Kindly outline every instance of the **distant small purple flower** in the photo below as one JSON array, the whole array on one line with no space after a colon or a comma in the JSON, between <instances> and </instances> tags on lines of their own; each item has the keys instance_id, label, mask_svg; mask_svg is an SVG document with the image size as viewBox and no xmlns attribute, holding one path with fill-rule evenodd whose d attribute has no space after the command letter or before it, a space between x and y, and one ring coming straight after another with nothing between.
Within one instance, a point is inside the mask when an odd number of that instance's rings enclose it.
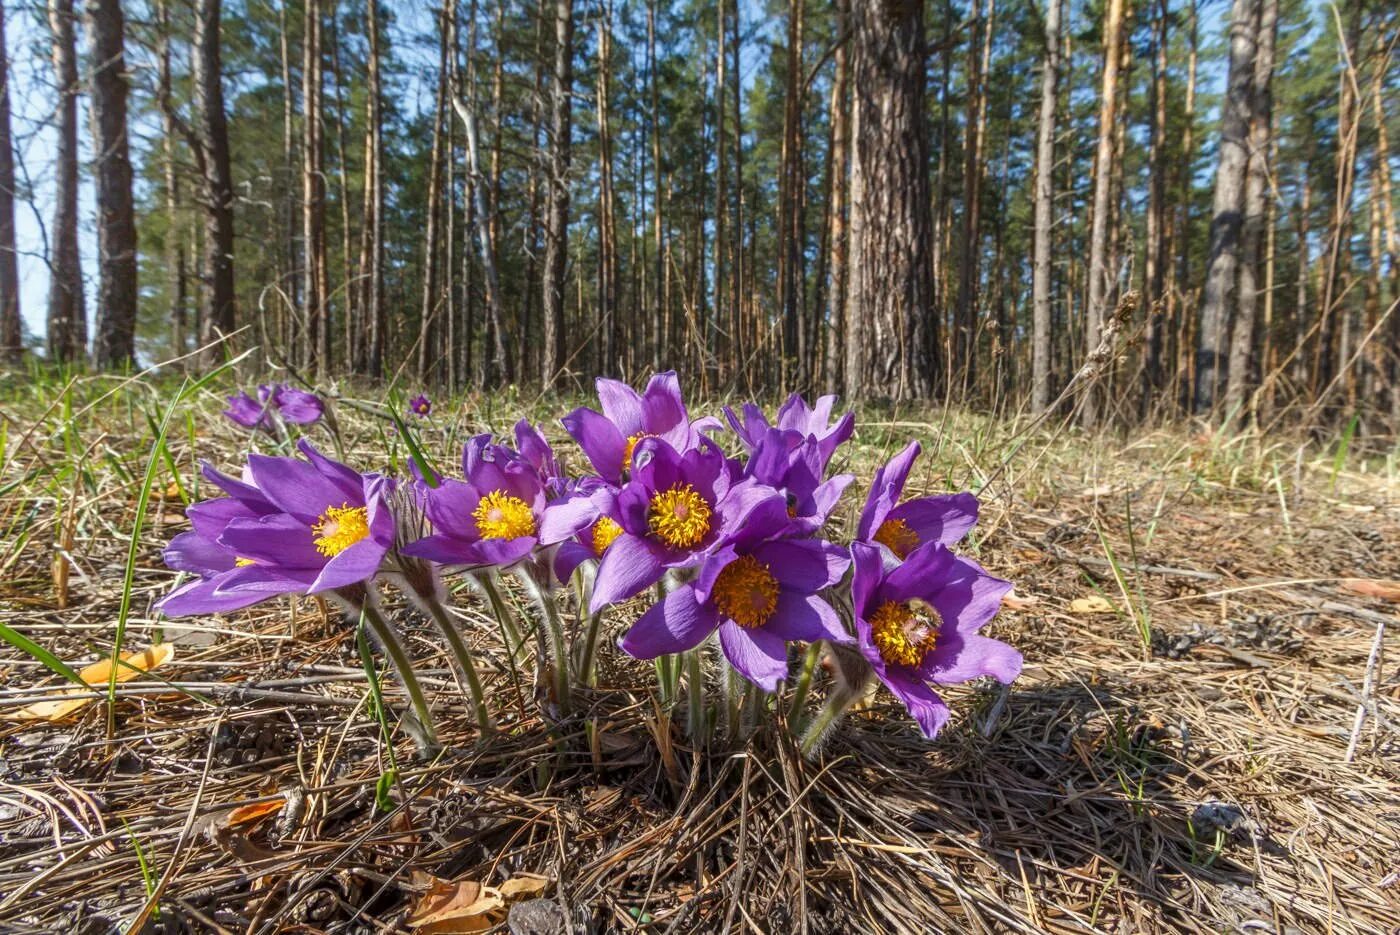
<instances>
[{"instance_id":1,"label":"distant small purple flower","mask_svg":"<svg viewBox=\"0 0 1400 935\"><path fill-rule=\"evenodd\" d=\"M719 426L718 420L707 418L692 422L684 404L675 372L669 371L652 377L643 393L639 394L628 385L615 380L600 377L596 382L602 413L586 408L576 409L561 420L566 430L574 438L604 480L615 485L622 483L624 473L631 469L634 452L638 442L647 437L661 438L679 453L695 448L701 438L701 431Z\"/></svg>"},{"instance_id":2,"label":"distant small purple flower","mask_svg":"<svg viewBox=\"0 0 1400 935\"><path fill-rule=\"evenodd\" d=\"M786 644L791 641L815 642L822 639L850 643L835 611L816 592L839 583L851 561L845 550L829 542L812 539L762 541L753 536L743 543L726 545L704 561L695 580L674 590L640 617L618 643L625 652L641 660L691 649L718 629L720 647L733 668L764 691L773 692L788 673ZM780 516L769 532L782 532Z\"/></svg>"},{"instance_id":3,"label":"distant small purple flower","mask_svg":"<svg viewBox=\"0 0 1400 935\"><path fill-rule=\"evenodd\" d=\"M432 403L426 395L420 393L408 402L409 413L421 418L426 418L431 414L432 408Z\"/></svg>"},{"instance_id":4,"label":"distant small purple flower","mask_svg":"<svg viewBox=\"0 0 1400 935\"><path fill-rule=\"evenodd\" d=\"M432 534L406 546L403 553L448 565L481 566L511 566L529 556L542 541L547 545L560 540L541 538L556 533L561 538L574 535L578 529L562 526L541 529L546 507L545 483L532 465L511 449L494 443L489 435L480 435L468 442L463 453L464 481L445 477L436 488L422 488L425 514L434 527Z\"/></svg>"},{"instance_id":5,"label":"distant small purple flower","mask_svg":"<svg viewBox=\"0 0 1400 935\"><path fill-rule=\"evenodd\" d=\"M823 471L835 450L851 436L854 428L854 414L848 412L832 425L830 418L837 396L831 395L821 396L814 406L809 406L801 395L793 393L778 411L776 423L771 425L760 409L753 403L745 403L737 415L731 407L724 408L727 420L748 451L753 452L772 428L796 433L803 438L814 440L821 455L821 467Z\"/></svg>"},{"instance_id":6,"label":"distant small purple flower","mask_svg":"<svg viewBox=\"0 0 1400 935\"><path fill-rule=\"evenodd\" d=\"M978 499L970 492L922 497L901 503L900 498L913 463L922 449L915 440L876 472L857 528L856 541L877 543L885 547L898 559L903 560L918 548L929 543L937 543L950 547L958 542L976 525L978 514Z\"/></svg>"},{"instance_id":7,"label":"distant small purple flower","mask_svg":"<svg viewBox=\"0 0 1400 935\"><path fill-rule=\"evenodd\" d=\"M302 425L313 423L321 419L324 413L324 405L321 399L315 394L293 388L284 384L279 384L272 389L272 400L280 416L287 422Z\"/></svg>"},{"instance_id":8,"label":"distant small purple flower","mask_svg":"<svg viewBox=\"0 0 1400 935\"><path fill-rule=\"evenodd\" d=\"M851 594L858 646L880 680L902 701L928 737L934 737L950 717L949 708L928 684L955 684L988 675L1007 685L1016 678L1022 669L1022 655L1007 644L978 633L997 614L1002 596L1011 589L1011 583L989 575L973 561L956 556L940 543L930 542L916 549L904 562L887 573L879 549L865 542L852 544L853 571Z\"/></svg>"},{"instance_id":9,"label":"distant small purple flower","mask_svg":"<svg viewBox=\"0 0 1400 935\"><path fill-rule=\"evenodd\" d=\"M699 565L732 535L740 534L751 514L761 509L774 515L780 525L786 522L786 504L778 491L751 480L735 483L722 451L710 439L702 439L699 446L681 453L661 438L645 438L638 443L629 482L618 492L613 520L621 529L601 557L590 605L590 613L633 596L660 579L668 568L687 568Z\"/></svg>"},{"instance_id":10,"label":"distant small purple flower","mask_svg":"<svg viewBox=\"0 0 1400 935\"><path fill-rule=\"evenodd\" d=\"M245 428L271 431L273 426L266 404L250 397L246 392L240 392L227 398L230 406L222 412L228 419Z\"/></svg>"},{"instance_id":11,"label":"distant small purple flower","mask_svg":"<svg viewBox=\"0 0 1400 935\"><path fill-rule=\"evenodd\" d=\"M283 593L317 593L358 584L374 577L394 539L394 522L387 505L393 482L377 474L364 475L323 456L304 440L297 445L308 460L251 455L244 481L234 480L206 466L205 476L229 496L192 505L187 511L194 529L174 538L164 554L168 566L201 576L171 593L156 606L170 616L233 611Z\"/></svg>"}]
</instances>

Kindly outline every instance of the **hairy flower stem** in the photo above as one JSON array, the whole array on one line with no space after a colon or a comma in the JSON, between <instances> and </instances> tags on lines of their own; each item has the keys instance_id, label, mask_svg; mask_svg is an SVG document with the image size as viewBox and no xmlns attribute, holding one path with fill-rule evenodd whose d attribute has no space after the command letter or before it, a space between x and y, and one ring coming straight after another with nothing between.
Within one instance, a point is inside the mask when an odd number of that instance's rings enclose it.
<instances>
[{"instance_id":1,"label":"hairy flower stem","mask_svg":"<svg viewBox=\"0 0 1400 935\"><path fill-rule=\"evenodd\" d=\"M413 669L410 657L395 631L378 610L373 599L348 597L342 593L339 597L341 604L349 613L360 615L369 626L379 644L392 663L409 697L417 725L406 724L419 746L421 752L428 753L439 746L433 721L425 695Z\"/></svg>"},{"instance_id":2,"label":"hairy flower stem","mask_svg":"<svg viewBox=\"0 0 1400 935\"><path fill-rule=\"evenodd\" d=\"M472 703L480 733L484 737L495 729L486 701L482 684L471 654L448 610L436 597L419 595L423 606L433 619L447 641L457 663Z\"/></svg>"},{"instance_id":3,"label":"hairy flower stem","mask_svg":"<svg viewBox=\"0 0 1400 935\"><path fill-rule=\"evenodd\" d=\"M805 702L810 692L811 684L815 669L820 660L823 649L821 640L808 645L801 665L788 711L788 722L794 725L798 724L804 715Z\"/></svg>"},{"instance_id":4,"label":"hairy flower stem","mask_svg":"<svg viewBox=\"0 0 1400 935\"><path fill-rule=\"evenodd\" d=\"M740 714L743 697L743 689L744 681L726 661L721 667L721 684L725 734L730 743L737 746L741 735Z\"/></svg>"},{"instance_id":5,"label":"hairy flower stem","mask_svg":"<svg viewBox=\"0 0 1400 935\"><path fill-rule=\"evenodd\" d=\"M685 654L687 694L687 731L693 741L700 742L705 732L707 717L701 648L697 647Z\"/></svg>"},{"instance_id":6,"label":"hairy flower stem","mask_svg":"<svg viewBox=\"0 0 1400 935\"><path fill-rule=\"evenodd\" d=\"M507 654L513 668L519 663L523 649L523 637L516 623L514 615L501 592L498 582L493 573L488 572L471 576L488 601L502 631L502 636L507 650Z\"/></svg>"},{"instance_id":7,"label":"hairy flower stem","mask_svg":"<svg viewBox=\"0 0 1400 935\"><path fill-rule=\"evenodd\" d=\"M799 749L804 757L812 757L829 734L849 708L858 698L860 694L841 691L835 691L829 698L826 704L811 721L803 732L799 744Z\"/></svg>"},{"instance_id":8,"label":"hairy flower stem","mask_svg":"<svg viewBox=\"0 0 1400 935\"><path fill-rule=\"evenodd\" d=\"M530 594L541 614L544 634L548 642L548 661L552 666L554 698L561 715L567 715L571 707L571 685L568 653L563 624L551 590L544 586L540 580L542 576L527 567L518 570L518 576Z\"/></svg>"},{"instance_id":9,"label":"hairy flower stem","mask_svg":"<svg viewBox=\"0 0 1400 935\"><path fill-rule=\"evenodd\" d=\"M585 637L582 646L582 652L578 660L577 675L581 683L590 688L595 687L597 682L597 674L595 668L595 655L603 614L601 613L589 615L585 633ZM580 603L580 607L586 606Z\"/></svg>"}]
</instances>

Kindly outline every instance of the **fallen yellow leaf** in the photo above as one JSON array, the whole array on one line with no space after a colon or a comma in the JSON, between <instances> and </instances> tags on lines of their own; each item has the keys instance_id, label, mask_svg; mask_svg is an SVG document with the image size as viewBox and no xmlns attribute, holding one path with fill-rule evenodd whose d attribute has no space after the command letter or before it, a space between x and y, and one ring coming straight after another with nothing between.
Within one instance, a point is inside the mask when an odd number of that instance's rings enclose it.
<instances>
[{"instance_id":1,"label":"fallen yellow leaf","mask_svg":"<svg viewBox=\"0 0 1400 935\"><path fill-rule=\"evenodd\" d=\"M144 650L123 653L116 674L116 682L125 682L154 669L172 659L174 655L174 645L169 643L161 643ZM86 696L58 700L35 702L6 717L18 720L38 720L57 721L83 708L94 699ZM111 677L112 663L111 659L105 659L85 667L78 674L88 686L106 685ZM85 693L84 689L74 687L63 694L76 694Z\"/></svg>"},{"instance_id":2,"label":"fallen yellow leaf","mask_svg":"<svg viewBox=\"0 0 1400 935\"><path fill-rule=\"evenodd\" d=\"M1099 595L1093 595L1077 599L1071 602L1069 608L1072 614L1091 614L1112 613L1116 612L1114 605L1107 599Z\"/></svg>"},{"instance_id":3,"label":"fallen yellow leaf","mask_svg":"<svg viewBox=\"0 0 1400 935\"><path fill-rule=\"evenodd\" d=\"M526 898L534 898L544 891L549 883L549 878L532 874L520 874L502 883L499 889L500 895L507 901L514 901Z\"/></svg>"},{"instance_id":4,"label":"fallen yellow leaf","mask_svg":"<svg viewBox=\"0 0 1400 935\"><path fill-rule=\"evenodd\" d=\"M520 874L496 887L482 885L472 880L447 881L416 870L412 876L412 884L425 888L407 920L408 925L419 935L453 935L486 931L504 920L507 904L539 895L549 884L549 878L532 874Z\"/></svg>"}]
</instances>

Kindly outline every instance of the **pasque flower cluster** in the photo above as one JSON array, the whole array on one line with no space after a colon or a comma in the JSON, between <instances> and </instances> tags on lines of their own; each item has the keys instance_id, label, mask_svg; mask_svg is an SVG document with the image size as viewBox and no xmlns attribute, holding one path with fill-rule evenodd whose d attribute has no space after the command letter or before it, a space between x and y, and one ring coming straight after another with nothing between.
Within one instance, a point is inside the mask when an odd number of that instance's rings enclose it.
<instances>
[{"instance_id":1,"label":"pasque flower cluster","mask_svg":"<svg viewBox=\"0 0 1400 935\"><path fill-rule=\"evenodd\" d=\"M586 476L567 476L542 433L522 420L510 446L484 434L466 442L458 475L440 476L417 466L409 477L362 474L299 442L300 458L251 455L240 480L204 466L204 476L227 496L190 506L191 530L176 537L164 553L168 566L196 576L161 600L159 608L170 616L230 612L285 593L323 594L367 620L415 695L410 662L378 605L376 581L391 580L438 622L474 695L483 729L491 720L470 655L445 602L444 575L467 574L502 618L510 614L496 589L499 572L513 572L536 600L542 616L537 649L555 713L566 714L569 683L592 683L593 642L606 611L644 595L648 604L617 642L622 651L638 659L693 658L713 643L730 671L766 694L792 679L792 644L819 645L832 654L837 680L827 707L810 728L814 743L862 692L866 681L876 677L906 706L927 737L935 736L951 715L936 687L989 676L1007 684L1019 674L1022 656L1009 645L981 634L1011 586L953 550L977 522L978 500L970 493L904 498L904 487L921 447L913 441L875 473L851 542L828 523L855 477L831 470L840 448L853 435L853 414L833 418L834 396L809 403L794 394L771 421L753 404L723 411L733 438L726 451L723 421L689 416L674 372L655 375L641 393L616 380L598 379L599 408L577 408L561 421L593 469ZM583 653L569 645L557 608L573 581L578 587ZM517 627L501 619L507 643L522 643ZM416 715L430 734L426 703L415 697ZM809 652L800 679L810 679L819 652Z\"/></svg>"}]
</instances>

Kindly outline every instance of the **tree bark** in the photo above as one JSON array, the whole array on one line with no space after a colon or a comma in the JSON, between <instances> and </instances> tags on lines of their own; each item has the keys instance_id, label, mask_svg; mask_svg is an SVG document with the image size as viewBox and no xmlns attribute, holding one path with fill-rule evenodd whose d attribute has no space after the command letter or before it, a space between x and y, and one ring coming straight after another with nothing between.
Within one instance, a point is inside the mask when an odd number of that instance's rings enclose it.
<instances>
[{"instance_id":1,"label":"tree bark","mask_svg":"<svg viewBox=\"0 0 1400 935\"><path fill-rule=\"evenodd\" d=\"M1059 34L1062 0L1048 0L1045 21L1046 50L1042 66L1040 107L1039 114L1034 199L1033 322L1032 413L1041 414L1050 402L1052 302L1053 193L1054 145L1057 104L1057 83L1059 64Z\"/></svg>"},{"instance_id":2,"label":"tree bark","mask_svg":"<svg viewBox=\"0 0 1400 935\"><path fill-rule=\"evenodd\" d=\"M19 363L24 353L18 269L14 203L15 191L15 172L9 85L10 71L5 40L5 7L0 1L0 362Z\"/></svg>"},{"instance_id":3,"label":"tree bark","mask_svg":"<svg viewBox=\"0 0 1400 935\"><path fill-rule=\"evenodd\" d=\"M53 42L52 58L59 101L56 109L57 145L55 156L54 210L51 228L52 244L50 261L51 279L48 301L47 339L48 356L52 360L63 362L81 359L86 354L87 336L86 315L78 237L78 169L77 96L79 92L76 58L73 0L49 0L48 13Z\"/></svg>"},{"instance_id":4,"label":"tree bark","mask_svg":"<svg viewBox=\"0 0 1400 935\"><path fill-rule=\"evenodd\" d=\"M848 304L848 324L864 321L859 334L848 328L848 341L869 348L854 368L848 357L847 394L855 399L861 390L900 401L926 396L931 391L933 364L928 358L924 334L934 316L930 258L930 214L925 117L925 52L922 2L852 3L855 151L853 198L854 273Z\"/></svg>"},{"instance_id":5,"label":"tree bark","mask_svg":"<svg viewBox=\"0 0 1400 935\"><path fill-rule=\"evenodd\" d=\"M1139 412L1144 416L1150 413L1157 390L1161 385L1165 319L1164 310L1169 225L1167 220L1168 82L1168 25L1170 14L1167 0L1158 0L1153 20L1151 89L1152 117L1150 126L1148 199L1144 269L1145 301L1145 350L1142 369Z\"/></svg>"},{"instance_id":6,"label":"tree bark","mask_svg":"<svg viewBox=\"0 0 1400 935\"><path fill-rule=\"evenodd\" d=\"M1088 264L1088 291L1084 336L1086 357L1099 346L1112 273L1108 266L1110 217L1112 210L1112 193L1114 170L1114 140L1115 118L1118 110L1117 97L1125 0L1108 0L1103 25L1104 51L1097 145L1094 166L1094 188ZM1099 396L1092 387L1085 396L1081 417L1082 424L1090 429L1098 422Z\"/></svg>"},{"instance_id":7,"label":"tree bark","mask_svg":"<svg viewBox=\"0 0 1400 935\"><path fill-rule=\"evenodd\" d=\"M419 333L417 339L417 377L421 385L435 378L442 359L437 318L441 291L438 284L439 254L438 235L442 196L444 113L446 106L449 35L452 31L449 18L455 16L455 5L448 0L440 12L438 79L433 111L431 152L424 213L426 218L424 238Z\"/></svg>"},{"instance_id":8,"label":"tree bark","mask_svg":"<svg viewBox=\"0 0 1400 935\"><path fill-rule=\"evenodd\" d=\"M325 188L323 170L321 21L320 0L306 0L304 13L302 114L303 118L302 185L303 293L306 329L302 363L320 377L328 373L331 330L325 292Z\"/></svg>"},{"instance_id":9,"label":"tree bark","mask_svg":"<svg viewBox=\"0 0 1400 935\"><path fill-rule=\"evenodd\" d=\"M1225 399L1225 412L1230 419L1241 420L1245 393L1253 381L1251 367L1256 316L1261 297L1259 282L1262 272L1268 199L1270 134L1272 122L1272 83L1279 0L1259 0L1257 38L1249 105L1249 148L1241 234L1241 258L1238 283L1238 300L1231 337L1230 356Z\"/></svg>"},{"instance_id":10,"label":"tree bark","mask_svg":"<svg viewBox=\"0 0 1400 935\"><path fill-rule=\"evenodd\" d=\"M135 331L137 308L137 265L135 220L127 126L127 82L124 72L125 26L119 0L86 0L85 23L89 34L91 78L91 121L94 147L99 261L99 282L94 359L98 366L110 369L127 368L135 364Z\"/></svg>"},{"instance_id":11,"label":"tree bark","mask_svg":"<svg viewBox=\"0 0 1400 935\"><path fill-rule=\"evenodd\" d=\"M1219 402L1226 374L1226 346L1238 270L1246 169L1248 164L1250 104L1259 24L1258 0L1234 0L1231 15L1229 75L1226 98L1222 108L1220 157L1216 175L1208 262L1200 315L1194 407L1198 413L1211 412Z\"/></svg>"},{"instance_id":12,"label":"tree bark","mask_svg":"<svg viewBox=\"0 0 1400 935\"><path fill-rule=\"evenodd\" d=\"M570 202L569 179L571 152L573 27L572 0L554 0L555 49L551 101L550 138L551 154L543 282L543 348L541 378L545 389L553 389L564 365L564 293L568 259L567 250Z\"/></svg>"}]
</instances>

